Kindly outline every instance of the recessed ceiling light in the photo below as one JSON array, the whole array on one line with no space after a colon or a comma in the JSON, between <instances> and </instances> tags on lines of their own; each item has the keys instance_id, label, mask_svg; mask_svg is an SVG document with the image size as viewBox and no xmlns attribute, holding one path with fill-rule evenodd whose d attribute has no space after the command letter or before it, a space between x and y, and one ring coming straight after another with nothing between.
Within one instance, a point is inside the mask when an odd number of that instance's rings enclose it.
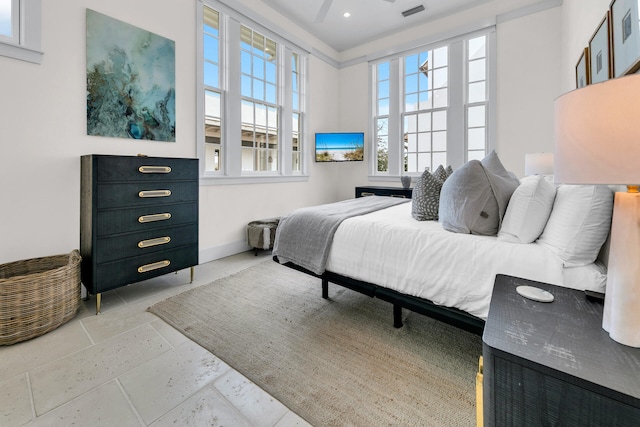
<instances>
[{"instance_id":1,"label":"recessed ceiling light","mask_svg":"<svg viewBox=\"0 0 640 427\"><path fill-rule=\"evenodd\" d=\"M348 12L344 12L343 15L344 18L348 18L352 15Z\"/></svg>"}]
</instances>

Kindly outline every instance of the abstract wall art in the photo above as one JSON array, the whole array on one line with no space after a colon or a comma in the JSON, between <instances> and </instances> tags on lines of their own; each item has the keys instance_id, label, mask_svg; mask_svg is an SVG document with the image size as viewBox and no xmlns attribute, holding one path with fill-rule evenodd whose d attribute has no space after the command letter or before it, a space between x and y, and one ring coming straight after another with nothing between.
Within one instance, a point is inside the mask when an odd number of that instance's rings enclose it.
<instances>
[{"instance_id":1,"label":"abstract wall art","mask_svg":"<svg viewBox=\"0 0 640 427\"><path fill-rule=\"evenodd\" d=\"M175 42L155 34L91 10L87 9L86 14L87 116L87 134L98 136L175 142Z\"/></svg>"}]
</instances>

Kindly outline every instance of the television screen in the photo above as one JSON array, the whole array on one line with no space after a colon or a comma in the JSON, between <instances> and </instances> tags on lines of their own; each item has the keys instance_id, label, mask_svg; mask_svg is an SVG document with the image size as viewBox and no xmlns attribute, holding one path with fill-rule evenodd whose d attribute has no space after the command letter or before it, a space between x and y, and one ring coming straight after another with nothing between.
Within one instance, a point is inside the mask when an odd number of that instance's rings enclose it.
<instances>
[{"instance_id":1,"label":"television screen","mask_svg":"<svg viewBox=\"0 0 640 427\"><path fill-rule=\"evenodd\" d=\"M315 133L315 144L316 162L332 162L355 161L362 161L364 150L364 132L335 132L333 133Z\"/></svg>"}]
</instances>

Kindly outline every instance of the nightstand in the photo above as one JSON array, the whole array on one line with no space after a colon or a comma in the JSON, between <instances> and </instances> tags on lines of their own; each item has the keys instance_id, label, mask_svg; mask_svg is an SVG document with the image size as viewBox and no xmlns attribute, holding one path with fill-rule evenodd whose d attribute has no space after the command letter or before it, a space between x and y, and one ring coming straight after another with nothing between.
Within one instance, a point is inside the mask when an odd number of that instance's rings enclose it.
<instances>
[{"instance_id":1,"label":"nightstand","mask_svg":"<svg viewBox=\"0 0 640 427\"><path fill-rule=\"evenodd\" d=\"M613 341L602 328L603 304L586 300L584 292L504 275L497 275L483 337L483 378L484 426L640 426L640 349L628 347ZM535 302L521 296L515 291L518 285L536 286L552 293L556 299L550 303Z\"/></svg>"},{"instance_id":2,"label":"nightstand","mask_svg":"<svg viewBox=\"0 0 640 427\"><path fill-rule=\"evenodd\" d=\"M363 186L359 187L355 187L355 198L375 195L380 196L385 196L405 198L411 198L413 189L412 188L394 187L368 186Z\"/></svg>"}]
</instances>

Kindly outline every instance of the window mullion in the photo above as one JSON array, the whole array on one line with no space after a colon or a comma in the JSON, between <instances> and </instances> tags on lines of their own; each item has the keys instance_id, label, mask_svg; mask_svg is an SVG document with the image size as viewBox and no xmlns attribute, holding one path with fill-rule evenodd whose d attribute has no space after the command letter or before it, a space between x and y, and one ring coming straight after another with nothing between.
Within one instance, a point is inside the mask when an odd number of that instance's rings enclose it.
<instances>
[{"instance_id":1,"label":"window mullion","mask_svg":"<svg viewBox=\"0 0 640 427\"><path fill-rule=\"evenodd\" d=\"M225 116L224 149L225 163L226 167L225 174L229 176L240 176L242 172L241 121L241 107L242 103L241 94L241 79L230 76L240 76L240 23L234 19L230 18L226 19L225 42L226 50L225 73L226 86L228 89L226 102L224 106L225 110Z\"/></svg>"},{"instance_id":2,"label":"window mullion","mask_svg":"<svg viewBox=\"0 0 640 427\"><path fill-rule=\"evenodd\" d=\"M279 116L280 123L279 125L280 131L278 135L280 163L281 167L281 173L288 175L292 174L292 169L293 150L291 138L292 132L293 109L292 106L293 88L292 67L292 53L291 49L282 47L281 52L281 70L279 77L282 81L280 94L281 98L280 104L282 107Z\"/></svg>"},{"instance_id":3,"label":"window mullion","mask_svg":"<svg viewBox=\"0 0 640 427\"><path fill-rule=\"evenodd\" d=\"M460 167L466 160L466 143L461 145L460 141L465 141L465 126L466 120L461 120L465 115L465 84L464 86L465 76L464 43L461 41L457 41L449 45L449 77L451 82L457 82L457 84L449 84L449 112L447 116L447 126L448 130L447 141L447 154L448 162L454 169Z\"/></svg>"},{"instance_id":4,"label":"window mullion","mask_svg":"<svg viewBox=\"0 0 640 427\"><path fill-rule=\"evenodd\" d=\"M395 176L401 175L402 169L401 167L402 163L403 139L402 132L402 114L389 114L388 119L388 137L389 141L388 158L388 175ZM404 111L402 99L403 95L403 79L399 76L402 76L401 61L398 57L390 61L389 79L390 83L389 92L389 112L399 111L398 112Z\"/></svg>"}]
</instances>

